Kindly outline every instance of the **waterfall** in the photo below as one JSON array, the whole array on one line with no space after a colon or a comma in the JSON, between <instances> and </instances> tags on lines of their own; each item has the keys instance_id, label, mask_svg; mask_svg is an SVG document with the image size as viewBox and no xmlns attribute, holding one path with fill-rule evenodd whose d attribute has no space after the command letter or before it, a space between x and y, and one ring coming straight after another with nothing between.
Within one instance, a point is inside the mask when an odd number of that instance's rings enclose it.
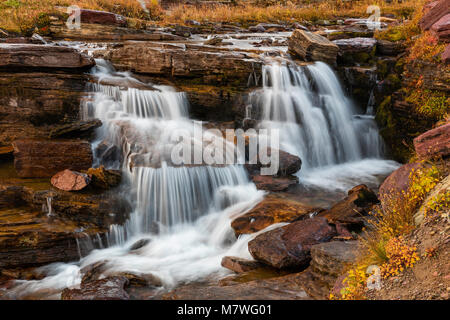
<instances>
[{"instance_id":1,"label":"waterfall","mask_svg":"<svg viewBox=\"0 0 450 320\"><path fill-rule=\"evenodd\" d=\"M302 184L319 185L328 188L336 188L343 191L352 187L357 183L359 178L363 178L360 182L375 182L377 175L390 172L396 166L395 162L382 160L384 153L384 144L379 134L377 126L372 115L358 114L358 109L345 94L337 77L329 66L321 62L298 67L293 63L289 64L271 63L264 66L262 72L262 80L263 88L252 93L249 98L250 102L258 111L261 128L279 129L280 138L280 149L299 156L302 160L302 169L298 174ZM355 179L350 179L346 176L340 176L339 169L364 160L368 167L366 177L356 174ZM328 179L313 179L325 170L328 175ZM348 180L341 184L335 180ZM349 170L344 170L348 174Z\"/></svg>"}]
</instances>

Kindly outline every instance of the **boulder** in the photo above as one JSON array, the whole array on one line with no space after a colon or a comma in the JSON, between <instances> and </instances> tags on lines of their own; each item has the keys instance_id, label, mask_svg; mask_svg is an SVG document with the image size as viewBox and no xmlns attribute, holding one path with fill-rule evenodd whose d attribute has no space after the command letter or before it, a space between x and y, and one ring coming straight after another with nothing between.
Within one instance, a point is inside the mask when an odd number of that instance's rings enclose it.
<instances>
[{"instance_id":1,"label":"boulder","mask_svg":"<svg viewBox=\"0 0 450 320\"><path fill-rule=\"evenodd\" d=\"M278 170L276 174L278 176L287 176L292 175L298 172L301 168L302 163L300 157L296 156L284 151L271 148L268 148L267 152L267 156L271 159L272 152L278 152ZM251 159L252 162L258 162L255 164L247 164L246 167L251 173L258 173L261 168L265 166L260 163L258 159Z\"/></svg>"},{"instance_id":2,"label":"boulder","mask_svg":"<svg viewBox=\"0 0 450 320\"><path fill-rule=\"evenodd\" d=\"M450 13L439 19L431 28L431 32L440 40L438 41L446 42L450 42Z\"/></svg>"},{"instance_id":3,"label":"boulder","mask_svg":"<svg viewBox=\"0 0 450 320\"><path fill-rule=\"evenodd\" d=\"M57 126L50 131L49 136L50 139L61 138L87 138L91 137L94 132L94 130L102 126L102 122L98 119L87 121L82 121L60 125Z\"/></svg>"},{"instance_id":4,"label":"boulder","mask_svg":"<svg viewBox=\"0 0 450 320\"><path fill-rule=\"evenodd\" d=\"M294 55L305 61L322 61L331 65L335 65L337 56L339 50L338 46L330 41L326 38L308 31L298 29L293 32L292 36L288 39L288 43L289 51Z\"/></svg>"},{"instance_id":5,"label":"boulder","mask_svg":"<svg viewBox=\"0 0 450 320\"><path fill-rule=\"evenodd\" d=\"M421 19L419 23L419 25L424 31L428 30L437 22L443 17L448 14L450 13L450 7L448 4L448 0L440 0L427 7L425 7L426 12L425 13Z\"/></svg>"},{"instance_id":6,"label":"boulder","mask_svg":"<svg viewBox=\"0 0 450 320\"><path fill-rule=\"evenodd\" d=\"M392 202L395 198L408 191L410 184L410 177L413 172L423 168L424 164L417 162L415 163L409 163L402 166L389 175L384 181L381 185L379 189L379 198L381 202L382 207L385 208L389 207L391 200Z\"/></svg>"},{"instance_id":7,"label":"boulder","mask_svg":"<svg viewBox=\"0 0 450 320\"><path fill-rule=\"evenodd\" d=\"M405 46L402 42L393 42L386 40L377 40L377 46L376 44L377 52L377 53L381 55L392 56L397 56L405 51L406 47Z\"/></svg>"},{"instance_id":8,"label":"boulder","mask_svg":"<svg viewBox=\"0 0 450 320\"><path fill-rule=\"evenodd\" d=\"M129 280L124 277L109 277L104 279L87 282L81 284L80 289L64 289L61 295L61 300L129 300L129 295L125 290L125 286L129 285Z\"/></svg>"},{"instance_id":9,"label":"boulder","mask_svg":"<svg viewBox=\"0 0 450 320\"><path fill-rule=\"evenodd\" d=\"M277 177L265 175L251 175L252 182L256 184L257 189L262 190L276 192L287 191L290 187L298 184L298 177L294 176L282 177Z\"/></svg>"},{"instance_id":10,"label":"boulder","mask_svg":"<svg viewBox=\"0 0 450 320\"><path fill-rule=\"evenodd\" d=\"M0 44L0 67L7 68L47 68L70 69L85 69L90 68L95 65L95 61L91 58L78 52L78 51L72 48L62 46L50 45L24 44Z\"/></svg>"},{"instance_id":11,"label":"boulder","mask_svg":"<svg viewBox=\"0 0 450 320\"><path fill-rule=\"evenodd\" d=\"M359 185L348 191L348 196L329 209L319 212L317 216L326 218L328 222L334 224L338 223L346 225L351 229L356 229L357 232L364 224L364 216L368 214L373 206L379 202L376 194L365 185Z\"/></svg>"},{"instance_id":12,"label":"boulder","mask_svg":"<svg viewBox=\"0 0 450 320\"><path fill-rule=\"evenodd\" d=\"M84 23L110 25L125 27L127 26L127 21L125 17L120 15L109 12L85 9L81 9L80 14L81 22Z\"/></svg>"},{"instance_id":13,"label":"boulder","mask_svg":"<svg viewBox=\"0 0 450 320\"><path fill-rule=\"evenodd\" d=\"M14 151L14 166L19 177L50 177L60 171L67 169L78 171L86 170L90 168L93 160L91 146L89 142L78 140L55 141L37 140L18 140L13 143Z\"/></svg>"},{"instance_id":14,"label":"boulder","mask_svg":"<svg viewBox=\"0 0 450 320\"><path fill-rule=\"evenodd\" d=\"M231 225L234 230L237 237L242 234L248 234L257 232L264 229L272 224L284 222L292 222L301 219L309 218L309 214L320 211L320 209L307 206L295 201L284 199L275 195L270 195L248 212L232 221Z\"/></svg>"},{"instance_id":15,"label":"boulder","mask_svg":"<svg viewBox=\"0 0 450 320\"><path fill-rule=\"evenodd\" d=\"M334 40L333 43L339 47L338 63L349 64L355 64L368 63L375 53L376 49L377 40L372 38L365 38L361 37L357 38Z\"/></svg>"},{"instance_id":16,"label":"boulder","mask_svg":"<svg viewBox=\"0 0 450 320\"><path fill-rule=\"evenodd\" d=\"M151 242L151 239L145 238L137 241L132 245L130 246L129 251L135 251L140 249L147 245Z\"/></svg>"},{"instance_id":17,"label":"boulder","mask_svg":"<svg viewBox=\"0 0 450 320\"><path fill-rule=\"evenodd\" d=\"M237 257L226 256L222 259L221 263L222 267L226 268L237 273L242 273L258 269L264 267L264 265L256 261L249 260Z\"/></svg>"},{"instance_id":18,"label":"boulder","mask_svg":"<svg viewBox=\"0 0 450 320\"><path fill-rule=\"evenodd\" d=\"M251 254L256 260L278 269L289 268L299 269L308 266L311 259L310 252L311 247L316 244L329 241L332 237L336 235L336 230L328 224L326 219L321 217L309 219L294 222L286 226L274 229L259 235L248 243L248 247Z\"/></svg>"},{"instance_id":19,"label":"boulder","mask_svg":"<svg viewBox=\"0 0 450 320\"><path fill-rule=\"evenodd\" d=\"M86 172L88 176L92 178L92 186L97 188L104 189L110 189L115 187L119 185L121 181L121 170L115 170L105 169L103 165L98 168L91 168Z\"/></svg>"},{"instance_id":20,"label":"boulder","mask_svg":"<svg viewBox=\"0 0 450 320\"><path fill-rule=\"evenodd\" d=\"M447 159L450 155L450 122L446 124L433 129L426 132L422 134L414 139L414 147L417 155L420 160Z\"/></svg>"},{"instance_id":21,"label":"boulder","mask_svg":"<svg viewBox=\"0 0 450 320\"><path fill-rule=\"evenodd\" d=\"M51 179L51 184L55 187L61 190L68 191L78 191L83 189L87 187L91 181L91 178L86 174L73 171L67 169L57 173Z\"/></svg>"}]
</instances>

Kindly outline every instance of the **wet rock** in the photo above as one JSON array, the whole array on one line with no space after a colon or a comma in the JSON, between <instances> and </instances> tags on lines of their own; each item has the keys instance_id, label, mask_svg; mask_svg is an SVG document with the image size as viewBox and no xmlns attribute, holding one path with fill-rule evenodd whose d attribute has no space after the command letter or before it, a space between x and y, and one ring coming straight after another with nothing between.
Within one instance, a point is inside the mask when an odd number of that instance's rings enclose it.
<instances>
[{"instance_id":1,"label":"wet rock","mask_svg":"<svg viewBox=\"0 0 450 320\"><path fill-rule=\"evenodd\" d=\"M120 272L113 276L118 276L127 278L129 281L130 285L141 287L139 286L150 287L162 287L163 285L162 280L158 277L152 274L135 273L129 272Z\"/></svg>"},{"instance_id":2,"label":"wet rock","mask_svg":"<svg viewBox=\"0 0 450 320\"><path fill-rule=\"evenodd\" d=\"M306 31L296 29L288 40L289 51L294 55L305 61L322 61L332 65L336 65L336 60L339 49L337 46L326 38L316 34Z\"/></svg>"},{"instance_id":3,"label":"wet rock","mask_svg":"<svg viewBox=\"0 0 450 320\"><path fill-rule=\"evenodd\" d=\"M257 59L249 56L245 53L220 51L214 51L215 48L209 49L205 47L194 46L187 48L179 45L159 44L152 44L136 42L125 42L123 46L112 50L111 53L111 62L119 69L124 69L155 76L163 76L167 77L196 79L197 83L208 84L218 84L225 85L232 82L235 87L247 87L249 76L254 73L260 73L262 63Z\"/></svg>"},{"instance_id":4,"label":"wet rock","mask_svg":"<svg viewBox=\"0 0 450 320\"><path fill-rule=\"evenodd\" d=\"M285 199L275 195L267 195L265 199L248 212L232 221L231 226L234 230L237 237L242 234L248 234L257 232L264 229L272 224L284 222L292 222L301 219L309 218L309 214L319 211L321 209L306 206L296 201Z\"/></svg>"},{"instance_id":5,"label":"wet rock","mask_svg":"<svg viewBox=\"0 0 450 320\"><path fill-rule=\"evenodd\" d=\"M225 39L217 37L214 37L204 42L204 45L219 46L230 45L234 44L231 42L226 42L222 41Z\"/></svg>"},{"instance_id":6,"label":"wet rock","mask_svg":"<svg viewBox=\"0 0 450 320\"><path fill-rule=\"evenodd\" d=\"M360 27L356 26L346 26L344 27L334 31L328 32L326 33L326 37L331 41L343 39L358 38L358 37L369 38L373 38L374 34L374 32L365 28Z\"/></svg>"},{"instance_id":7,"label":"wet rock","mask_svg":"<svg viewBox=\"0 0 450 320\"><path fill-rule=\"evenodd\" d=\"M100 143L99 144L94 151L94 154L101 164L106 165L110 164L111 165L116 164L120 164L119 165L115 167L120 167L120 166L122 162L122 153L120 149L116 146L108 143L109 142L104 141Z\"/></svg>"},{"instance_id":8,"label":"wet rock","mask_svg":"<svg viewBox=\"0 0 450 320\"><path fill-rule=\"evenodd\" d=\"M160 91L160 90L151 85L141 82L133 78L127 77L123 77L115 76L113 77L103 76L99 78L92 76L93 82L108 86L113 86L120 87L122 91L131 88L133 88L141 90Z\"/></svg>"},{"instance_id":9,"label":"wet rock","mask_svg":"<svg viewBox=\"0 0 450 320\"><path fill-rule=\"evenodd\" d=\"M237 273L242 273L250 271L264 267L264 265L256 261L249 260L237 257L226 256L222 259L221 263L222 267L226 268Z\"/></svg>"},{"instance_id":10,"label":"wet rock","mask_svg":"<svg viewBox=\"0 0 450 320\"><path fill-rule=\"evenodd\" d=\"M287 152L280 150L269 148L267 150L267 157L272 160L272 153L278 153L278 170L276 173L277 176L287 176L292 175L298 172L301 168L302 163L300 158ZM267 167L261 163L259 157L256 159L249 159L249 161L257 164L247 164L246 167L250 173L260 173L262 168Z\"/></svg>"},{"instance_id":11,"label":"wet rock","mask_svg":"<svg viewBox=\"0 0 450 320\"><path fill-rule=\"evenodd\" d=\"M267 23L261 23L256 26L256 28L259 30L265 29L264 30L263 32L282 32L287 30L287 27L279 24Z\"/></svg>"},{"instance_id":12,"label":"wet rock","mask_svg":"<svg viewBox=\"0 0 450 320\"><path fill-rule=\"evenodd\" d=\"M104 279L83 283L81 285L80 289L64 289L61 295L61 300L129 300L129 295L125 290L125 286L128 285L129 281L126 277L109 277Z\"/></svg>"},{"instance_id":13,"label":"wet rock","mask_svg":"<svg viewBox=\"0 0 450 320\"><path fill-rule=\"evenodd\" d=\"M450 13L439 19L431 28L431 32L440 40L438 41L446 42L450 42Z\"/></svg>"},{"instance_id":14,"label":"wet rock","mask_svg":"<svg viewBox=\"0 0 450 320\"><path fill-rule=\"evenodd\" d=\"M126 18L120 15L109 12L85 9L81 9L80 14L81 22L84 23L110 25L125 27L127 26L127 22Z\"/></svg>"},{"instance_id":15,"label":"wet rock","mask_svg":"<svg viewBox=\"0 0 450 320\"><path fill-rule=\"evenodd\" d=\"M133 251L138 250L144 247L150 243L151 241L151 239L140 239L132 245L129 249L129 251Z\"/></svg>"},{"instance_id":16,"label":"wet rock","mask_svg":"<svg viewBox=\"0 0 450 320\"><path fill-rule=\"evenodd\" d=\"M277 177L265 175L252 175L251 178L253 182L259 190L263 190L275 192L279 192L288 190L292 186L298 185L298 177L294 176L282 177Z\"/></svg>"},{"instance_id":17,"label":"wet rock","mask_svg":"<svg viewBox=\"0 0 450 320\"><path fill-rule=\"evenodd\" d=\"M430 29L433 25L441 19L441 18L450 13L450 7L447 0L438 0L440 1L435 1L432 6L426 7L425 8L426 11L419 23L420 27L425 31Z\"/></svg>"},{"instance_id":18,"label":"wet rock","mask_svg":"<svg viewBox=\"0 0 450 320\"><path fill-rule=\"evenodd\" d=\"M308 300L309 298L303 289L297 273L286 276L268 279L256 280L244 283L225 286L194 284L181 286L163 296L163 300Z\"/></svg>"},{"instance_id":19,"label":"wet rock","mask_svg":"<svg viewBox=\"0 0 450 320\"><path fill-rule=\"evenodd\" d=\"M404 44L400 42L393 42L386 40L377 40L377 53L388 56L396 56L404 52L406 48Z\"/></svg>"},{"instance_id":20,"label":"wet rock","mask_svg":"<svg viewBox=\"0 0 450 320\"><path fill-rule=\"evenodd\" d=\"M423 168L423 164L418 162L414 163L409 163L402 166L389 175L384 181L381 185L379 189L379 198L381 202L383 208L389 208L391 201L395 201L395 198L400 196L405 193L409 190L411 174L419 169Z\"/></svg>"},{"instance_id":21,"label":"wet rock","mask_svg":"<svg viewBox=\"0 0 450 320\"><path fill-rule=\"evenodd\" d=\"M334 40L333 43L336 44L339 48L338 63L347 64L355 64L367 63L374 56L376 48L377 40L370 38L363 38L359 37L361 38L357 38Z\"/></svg>"},{"instance_id":22,"label":"wet rock","mask_svg":"<svg viewBox=\"0 0 450 320\"><path fill-rule=\"evenodd\" d=\"M77 240L81 240L87 236L95 236L104 237L106 230L85 222L82 233L80 227L70 221L66 222L56 219L50 222L41 212L37 212L30 209L4 209L0 210L0 268L30 267L43 265L55 262L66 262L78 260L80 256L79 248L77 244ZM88 254L91 249L80 247L81 253L84 255Z\"/></svg>"},{"instance_id":23,"label":"wet rock","mask_svg":"<svg viewBox=\"0 0 450 320\"><path fill-rule=\"evenodd\" d=\"M48 68L71 69L86 69L95 65L95 61L91 58L80 53L76 50L72 48L60 46L50 45L22 44L0 44L0 67L7 68Z\"/></svg>"},{"instance_id":24,"label":"wet rock","mask_svg":"<svg viewBox=\"0 0 450 320\"><path fill-rule=\"evenodd\" d=\"M250 32L258 33L262 33L266 31L266 29L261 25L257 25L255 26L250 26L249 29Z\"/></svg>"},{"instance_id":25,"label":"wet rock","mask_svg":"<svg viewBox=\"0 0 450 320\"><path fill-rule=\"evenodd\" d=\"M78 140L55 141L35 140L18 140L13 143L14 151L14 165L19 177L50 177L58 172L68 168L77 171L86 170L91 167L93 159L92 155L91 146L89 142Z\"/></svg>"},{"instance_id":26,"label":"wet rock","mask_svg":"<svg viewBox=\"0 0 450 320\"><path fill-rule=\"evenodd\" d=\"M414 139L414 147L417 155L420 160L447 159L450 155L450 123L448 123L428 131L422 134Z\"/></svg>"},{"instance_id":27,"label":"wet rock","mask_svg":"<svg viewBox=\"0 0 450 320\"><path fill-rule=\"evenodd\" d=\"M87 187L91 181L91 178L86 174L74 171L68 170L66 170L59 172L52 177L51 182L53 186L61 190L68 191L78 191L83 189Z\"/></svg>"},{"instance_id":28,"label":"wet rock","mask_svg":"<svg viewBox=\"0 0 450 320\"><path fill-rule=\"evenodd\" d=\"M356 229L357 232L364 224L364 216L368 215L373 205L377 204L379 202L377 197L374 192L364 185L360 185L350 189L346 198L339 202L329 209L318 213L318 216L326 218L328 222L333 224L340 223L346 225L351 229Z\"/></svg>"},{"instance_id":29,"label":"wet rock","mask_svg":"<svg viewBox=\"0 0 450 320\"><path fill-rule=\"evenodd\" d=\"M102 123L99 119L88 121L83 121L72 123L61 125L54 128L50 131L49 136L50 139L59 138L86 138L91 137L95 129L101 127Z\"/></svg>"},{"instance_id":30,"label":"wet rock","mask_svg":"<svg viewBox=\"0 0 450 320\"><path fill-rule=\"evenodd\" d=\"M113 188L119 185L121 181L121 171L117 170L105 169L103 165L98 168L91 168L86 172L88 176L92 179L91 185L96 188L105 189L105 190Z\"/></svg>"},{"instance_id":31,"label":"wet rock","mask_svg":"<svg viewBox=\"0 0 450 320\"><path fill-rule=\"evenodd\" d=\"M249 242L248 246L251 254L256 260L275 268L279 269L286 268L293 268L298 269L306 267L309 263L311 258L310 252L311 247L316 244L329 241L332 237L336 235L336 230L328 224L326 219L321 217L303 220L294 222L286 226L269 231L261 234Z\"/></svg>"},{"instance_id":32,"label":"wet rock","mask_svg":"<svg viewBox=\"0 0 450 320\"><path fill-rule=\"evenodd\" d=\"M108 261L104 260L102 260L84 267L79 271L82 276L81 284L86 283L94 281L99 280L102 275L106 270L106 268Z\"/></svg>"}]
</instances>

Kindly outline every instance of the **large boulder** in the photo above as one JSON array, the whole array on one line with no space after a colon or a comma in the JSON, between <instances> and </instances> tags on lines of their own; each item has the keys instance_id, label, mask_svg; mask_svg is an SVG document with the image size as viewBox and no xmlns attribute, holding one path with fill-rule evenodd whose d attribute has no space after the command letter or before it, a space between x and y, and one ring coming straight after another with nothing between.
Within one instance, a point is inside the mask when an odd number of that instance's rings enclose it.
<instances>
[{"instance_id":1,"label":"large boulder","mask_svg":"<svg viewBox=\"0 0 450 320\"><path fill-rule=\"evenodd\" d=\"M421 19L419 23L420 27L424 30L428 30L437 22L446 15L450 13L450 7L448 4L448 0L439 0L432 3L424 8L426 12Z\"/></svg>"},{"instance_id":2,"label":"large boulder","mask_svg":"<svg viewBox=\"0 0 450 320\"><path fill-rule=\"evenodd\" d=\"M414 139L414 145L417 156L421 160L445 159L450 156L450 122L446 124L433 129L426 132L419 136Z\"/></svg>"},{"instance_id":3,"label":"large boulder","mask_svg":"<svg viewBox=\"0 0 450 320\"><path fill-rule=\"evenodd\" d=\"M83 189L87 187L91 181L91 178L86 174L66 169L66 170L56 173L51 179L51 184L55 187L61 190L68 191L78 191Z\"/></svg>"},{"instance_id":4,"label":"large boulder","mask_svg":"<svg viewBox=\"0 0 450 320\"><path fill-rule=\"evenodd\" d=\"M118 277L108 277L104 279L87 282L81 284L80 289L64 289L61 295L61 300L129 300L129 294L125 291L125 287L129 284L129 280L126 277L120 276Z\"/></svg>"},{"instance_id":5,"label":"large boulder","mask_svg":"<svg viewBox=\"0 0 450 320\"><path fill-rule=\"evenodd\" d=\"M338 46L330 41L326 38L314 33L308 31L296 29L288 40L289 51L294 55L305 61L322 61L327 63L331 65L335 65L337 56L339 50Z\"/></svg>"},{"instance_id":6,"label":"large boulder","mask_svg":"<svg viewBox=\"0 0 450 320\"><path fill-rule=\"evenodd\" d=\"M90 143L79 140L54 141L38 140L18 140L13 143L14 151L14 165L19 177L50 177L60 171L67 169L78 171L89 169L92 165L93 158Z\"/></svg>"},{"instance_id":7,"label":"large boulder","mask_svg":"<svg viewBox=\"0 0 450 320\"><path fill-rule=\"evenodd\" d=\"M272 224L284 222L292 222L301 219L309 218L309 214L319 211L320 209L307 206L295 201L284 199L275 195L270 195L248 212L232 221L231 225L235 232L236 236L243 234L248 234L257 232L264 229Z\"/></svg>"},{"instance_id":8,"label":"large boulder","mask_svg":"<svg viewBox=\"0 0 450 320\"><path fill-rule=\"evenodd\" d=\"M84 69L89 68L95 65L95 61L91 58L78 52L76 49L62 46L48 45L24 44L0 44L0 67L15 68L49 68L72 69Z\"/></svg>"},{"instance_id":9,"label":"large boulder","mask_svg":"<svg viewBox=\"0 0 450 320\"><path fill-rule=\"evenodd\" d=\"M365 185L359 185L348 191L348 196L329 209L319 212L318 216L326 218L329 223L335 224L339 223L347 226L351 229L355 228L358 229L362 227L364 223L364 216L368 214L373 205L379 202L376 194Z\"/></svg>"},{"instance_id":10,"label":"large boulder","mask_svg":"<svg viewBox=\"0 0 450 320\"><path fill-rule=\"evenodd\" d=\"M294 222L286 226L282 227L263 233L259 235L248 243L248 247L251 254L256 260L278 269L289 268L301 269L307 266L311 260L310 251L311 247L316 244L329 241L336 235L336 230L328 224L326 219L321 217L303 220Z\"/></svg>"}]
</instances>

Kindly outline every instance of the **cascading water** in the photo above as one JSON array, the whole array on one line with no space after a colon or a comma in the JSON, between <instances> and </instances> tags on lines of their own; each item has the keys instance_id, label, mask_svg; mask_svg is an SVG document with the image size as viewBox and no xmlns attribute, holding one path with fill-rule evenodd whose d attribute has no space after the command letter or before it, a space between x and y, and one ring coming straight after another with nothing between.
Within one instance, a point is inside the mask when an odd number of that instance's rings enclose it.
<instances>
[{"instance_id":1,"label":"cascading water","mask_svg":"<svg viewBox=\"0 0 450 320\"><path fill-rule=\"evenodd\" d=\"M375 183L378 175L387 174L396 168L396 162L383 160L384 148L373 115L357 115L357 109L345 95L337 78L329 66L320 62L310 65L302 66L274 63L263 66L263 88L251 94L250 102L258 110L261 128L279 129L280 135L280 149L298 155L302 160L302 169L298 174L303 185L314 186L345 191L359 183Z\"/></svg>"}]
</instances>

